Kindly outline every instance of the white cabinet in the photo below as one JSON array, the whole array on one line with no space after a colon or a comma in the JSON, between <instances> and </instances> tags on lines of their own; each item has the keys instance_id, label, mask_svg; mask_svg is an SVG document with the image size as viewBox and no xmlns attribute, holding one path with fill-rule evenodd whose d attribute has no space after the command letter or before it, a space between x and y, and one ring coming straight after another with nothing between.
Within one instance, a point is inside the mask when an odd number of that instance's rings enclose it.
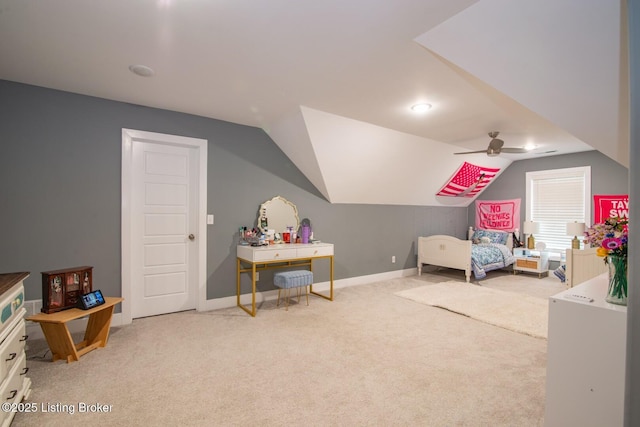
<instances>
[{"instance_id":1,"label":"white cabinet","mask_svg":"<svg viewBox=\"0 0 640 427\"><path fill-rule=\"evenodd\" d=\"M605 301L608 284L607 274L603 274L551 297L549 303L548 348L546 388L545 423L547 427L579 426L584 427L615 427L623 425L626 347L626 307L610 304Z\"/></svg>"},{"instance_id":2,"label":"white cabinet","mask_svg":"<svg viewBox=\"0 0 640 427\"><path fill-rule=\"evenodd\" d=\"M22 282L30 273L12 273L8 274L0 274L0 400L4 403L19 403L24 399L28 398L31 390L31 381L27 376L25 345L26 340L25 329L24 287ZM10 425L16 412L11 411L0 411L0 426L5 427Z\"/></svg>"},{"instance_id":3,"label":"white cabinet","mask_svg":"<svg viewBox=\"0 0 640 427\"><path fill-rule=\"evenodd\" d=\"M546 251L534 250L523 248L514 248L513 252L516 259L513 265L514 273L519 272L517 271L524 272L537 273L539 277L541 277L548 274L549 266L549 253Z\"/></svg>"}]
</instances>

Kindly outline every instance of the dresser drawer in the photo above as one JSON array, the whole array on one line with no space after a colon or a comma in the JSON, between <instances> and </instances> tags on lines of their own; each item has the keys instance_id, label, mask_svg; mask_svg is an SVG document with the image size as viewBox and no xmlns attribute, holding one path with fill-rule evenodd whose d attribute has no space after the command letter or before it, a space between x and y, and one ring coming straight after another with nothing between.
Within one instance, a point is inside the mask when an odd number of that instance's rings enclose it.
<instances>
[{"instance_id":1,"label":"dresser drawer","mask_svg":"<svg viewBox=\"0 0 640 427\"><path fill-rule=\"evenodd\" d=\"M270 261L285 260L292 259L296 257L296 248L279 248L277 249L259 250L254 253L254 261Z\"/></svg>"},{"instance_id":2,"label":"dresser drawer","mask_svg":"<svg viewBox=\"0 0 640 427\"><path fill-rule=\"evenodd\" d=\"M20 355L24 353L26 337L26 325L24 320L21 315L9 334L0 344L0 384L1 384L9 372L16 363L20 357Z\"/></svg>"},{"instance_id":3,"label":"dresser drawer","mask_svg":"<svg viewBox=\"0 0 640 427\"><path fill-rule=\"evenodd\" d=\"M26 377L27 368L26 367L26 356L23 352L17 359L8 376L4 382L0 386L0 399L3 403L7 402L10 403L22 401L25 393L24 381Z\"/></svg>"},{"instance_id":4,"label":"dresser drawer","mask_svg":"<svg viewBox=\"0 0 640 427\"><path fill-rule=\"evenodd\" d=\"M0 274L0 289L2 289L0 297L0 402L9 404L21 402L30 393L31 381L27 376L25 347L26 341L26 324L24 318L26 311L24 307L24 288L23 281L30 273L14 273ZM12 422L15 412L0 411L0 425L7 426Z\"/></svg>"},{"instance_id":5,"label":"dresser drawer","mask_svg":"<svg viewBox=\"0 0 640 427\"><path fill-rule=\"evenodd\" d=\"M0 321L2 333L0 333L0 341L2 341L3 337L8 333L9 325L15 318L23 316L23 313L17 314L24 305L24 289L22 285L19 286L15 286L11 291L4 294L0 299Z\"/></svg>"},{"instance_id":6,"label":"dresser drawer","mask_svg":"<svg viewBox=\"0 0 640 427\"><path fill-rule=\"evenodd\" d=\"M333 246L316 246L318 247L313 247L299 248L297 251L297 256L301 258L315 257L324 256L328 256L333 255Z\"/></svg>"}]
</instances>

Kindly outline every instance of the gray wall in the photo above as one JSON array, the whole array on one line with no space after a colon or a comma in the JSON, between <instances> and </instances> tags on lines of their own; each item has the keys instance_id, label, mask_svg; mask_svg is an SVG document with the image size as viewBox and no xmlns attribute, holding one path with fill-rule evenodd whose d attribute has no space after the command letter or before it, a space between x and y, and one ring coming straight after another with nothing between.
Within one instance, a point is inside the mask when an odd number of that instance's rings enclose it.
<instances>
[{"instance_id":1,"label":"gray wall","mask_svg":"<svg viewBox=\"0 0 640 427\"><path fill-rule=\"evenodd\" d=\"M307 217L311 220L316 238L335 244L335 279L349 278L415 267L415 244L419 235L446 234L464 238L467 227L474 222L474 204L468 208L341 204L329 204L262 130L212 119L106 100L4 81L0 81L0 229L0 272L31 271L31 277L26 280L26 299L41 299L40 271L82 265L94 265L94 286L109 295L120 295L121 128L128 128L208 139L208 212L215 214L215 225L208 226L207 298L235 295L235 250L237 227L254 225L260 203L279 194L297 204L301 218ZM626 192L628 188L620 189L620 182L627 182L627 170L597 152L514 162L483 194L482 199L525 198L524 171L591 164L594 193ZM272 289L270 274L264 274L258 284L260 290ZM327 280L326 268L317 268L318 280ZM391 256L396 256L398 262L391 264Z\"/></svg>"},{"instance_id":2,"label":"gray wall","mask_svg":"<svg viewBox=\"0 0 640 427\"><path fill-rule=\"evenodd\" d=\"M580 153L525 160L515 161L479 196L477 200L495 200L521 198L521 222L526 219L526 172L534 171L559 169L573 167L591 166L591 194L629 194L629 170L597 151L589 151ZM475 202L469 206L468 219L469 225L475 225ZM593 198L591 204L593 214Z\"/></svg>"},{"instance_id":3,"label":"gray wall","mask_svg":"<svg viewBox=\"0 0 640 427\"><path fill-rule=\"evenodd\" d=\"M259 129L201 117L106 100L4 81L0 81L0 232L0 272L30 271L31 275L25 282L27 300L41 298L40 271L83 265L94 265L94 286L113 296L120 295L121 261L120 217L121 205L121 129L126 128L208 139L208 212L215 214L215 225L208 226L207 297L212 298L235 295L235 258L236 232L240 226L254 224L260 204L279 194L297 205L301 218L308 217L312 223L315 237L335 244L335 279L341 279L416 267L415 248L417 236L444 233L464 238L467 225L467 208L334 204L327 202L264 132ZM261 275L260 290L272 289L270 277ZM327 280L326 269L318 267L319 280ZM398 262L391 264L391 256L396 256Z\"/></svg>"}]
</instances>

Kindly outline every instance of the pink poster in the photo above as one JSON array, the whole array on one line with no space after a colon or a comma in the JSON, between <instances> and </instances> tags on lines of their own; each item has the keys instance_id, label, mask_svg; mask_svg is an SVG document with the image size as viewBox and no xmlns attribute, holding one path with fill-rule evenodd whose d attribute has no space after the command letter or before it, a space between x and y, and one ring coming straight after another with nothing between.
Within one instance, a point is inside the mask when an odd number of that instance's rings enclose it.
<instances>
[{"instance_id":1,"label":"pink poster","mask_svg":"<svg viewBox=\"0 0 640 427\"><path fill-rule=\"evenodd\" d=\"M511 232L518 228L520 223L520 207L521 199L511 199L513 200L490 201L486 200L476 201L476 215L475 224L476 228L508 231Z\"/></svg>"},{"instance_id":2,"label":"pink poster","mask_svg":"<svg viewBox=\"0 0 640 427\"><path fill-rule=\"evenodd\" d=\"M624 219L628 219L628 214L629 200L628 195L594 195L594 223L600 223L610 217L616 217Z\"/></svg>"},{"instance_id":3,"label":"pink poster","mask_svg":"<svg viewBox=\"0 0 640 427\"><path fill-rule=\"evenodd\" d=\"M474 197L495 177L501 168L489 168L478 166L464 161L463 164L440 190L436 195L439 196L462 197Z\"/></svg>"}]
</instances>

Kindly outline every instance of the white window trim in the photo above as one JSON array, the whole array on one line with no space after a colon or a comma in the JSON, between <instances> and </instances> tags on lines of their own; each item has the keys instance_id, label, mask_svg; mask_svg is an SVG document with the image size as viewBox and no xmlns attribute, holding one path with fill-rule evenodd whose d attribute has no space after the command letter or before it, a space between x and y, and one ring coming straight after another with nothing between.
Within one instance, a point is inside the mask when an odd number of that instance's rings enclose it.
<instances>
[{"instance_id":1,"label":"white window trim","mask_svg":"<svg viewBox=\"0 0 640 427\"><path fill-rule=\"evenodd\" d=\"M526 220L530 222L533 206L532 199L533 195L532 186L532 182L537 179L550 179L564 177L570 175L583 175L584 181L584 202L585 200L584 213L585 223L588 227L591 223L591 166L584 166L578 167L558 169L526 172ZM564 259L564 251L560 252L555 248L550 248L552 252L550 255L552 260Z\"/></svg>"}]
</instances>

